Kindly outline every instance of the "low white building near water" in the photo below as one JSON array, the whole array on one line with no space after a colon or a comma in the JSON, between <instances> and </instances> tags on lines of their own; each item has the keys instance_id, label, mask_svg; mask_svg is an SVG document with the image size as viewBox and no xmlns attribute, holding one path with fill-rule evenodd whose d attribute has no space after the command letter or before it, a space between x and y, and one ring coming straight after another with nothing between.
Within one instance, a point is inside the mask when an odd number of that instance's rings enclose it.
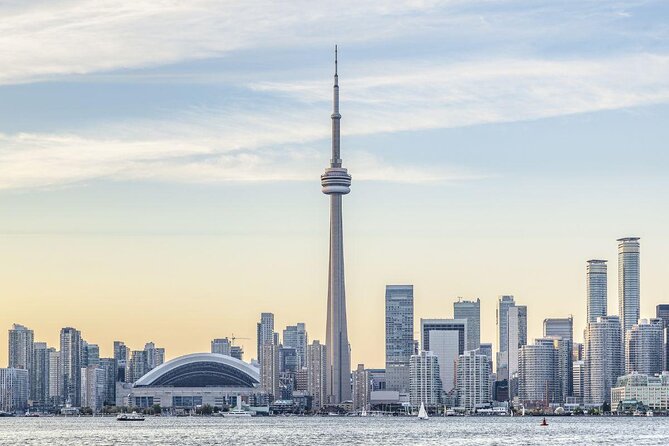
<instances>
[{"instance_id":1,"label":"low white building near water","mask_svg":"<svg viewBox=\"0 0 669 446\"><path fill-rule=\"evenodd\" d=\"M615 387L611 389L611 406L614 410L622 401L635 401L642 404L650 409L657 411L664 410L669 410L669 372L664 372L658 376L651 376L643 374L634 373L623 376L618 379Z\"/></svg>"}]
</instances>

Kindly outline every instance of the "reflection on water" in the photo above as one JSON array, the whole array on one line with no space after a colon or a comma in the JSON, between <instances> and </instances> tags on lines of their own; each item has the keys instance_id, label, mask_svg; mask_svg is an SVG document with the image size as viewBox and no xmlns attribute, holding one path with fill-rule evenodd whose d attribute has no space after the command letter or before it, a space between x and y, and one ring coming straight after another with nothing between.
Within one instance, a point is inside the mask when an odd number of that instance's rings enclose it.
<instances>
[{"instance_id":1,"label":"reflection on water","mask_svg":"<svg viewBox=\"0 0 669 446\"><path fill-rule=\"evenodd\" d=\"M121 423L112 418L83 418L0 418L0 444L43 445L142 445L151 444L174 445L229 444L306 445L444 445L508 445L531 444L554 445L591 444L621 444L652 445L669 444L669 418L561 417L548 418L549 427L540 427L541 418L468 417L434 418L424 421L411 418L353 418L283 417L242 419L189 417L183 418L155 417L136 423Z\"/></svg>"}]
</instances>

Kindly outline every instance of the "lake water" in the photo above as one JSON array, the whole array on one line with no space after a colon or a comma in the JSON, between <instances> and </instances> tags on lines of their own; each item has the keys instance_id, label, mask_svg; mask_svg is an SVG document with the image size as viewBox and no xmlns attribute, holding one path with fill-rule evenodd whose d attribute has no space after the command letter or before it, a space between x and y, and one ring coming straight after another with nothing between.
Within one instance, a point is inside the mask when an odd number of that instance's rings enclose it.
<instances>
[{"instance_id":1,"label":"lake water","mask_svg":"<svg viewBox=\"0 0 669 446\"><path fill-rule=\"evenodd\" d=\"M215 444L246 445L517 445L531 444L554 445L592 444L611 445L664 445L669 444L669 417L644 418L548 417L549 427L539 427L541 419L534 417L467 417L433 418L423 422L414 418L378 418L262 417L246 419L152 417L143 422L127 423L119 422L112 418L0 418L0 445L145 445L149 444L172 445L211 445Z\"/></svg>"}]
</instances>

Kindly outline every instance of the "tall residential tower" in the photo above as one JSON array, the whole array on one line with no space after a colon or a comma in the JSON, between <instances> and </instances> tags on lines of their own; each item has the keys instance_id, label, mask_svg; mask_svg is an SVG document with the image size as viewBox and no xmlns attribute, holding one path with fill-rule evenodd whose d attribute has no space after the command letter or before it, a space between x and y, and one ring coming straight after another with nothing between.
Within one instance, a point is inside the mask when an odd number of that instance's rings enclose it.
<instances>
[{"instance_id":1,"label":"tall residential tower","mask_svg":"<svg viewBox=\"0 0 669 446\"><path fill-rule=\"evenodd\" d=\"M386 349L386 383L387 389L402 392L408 392L410 383L410 360L414 350L413 324L414 326L414 306L413 285L387 285L385 295L385 327Z\"/></svg>"},{"instance_id":2,"label":"tall residential tower","mask_svg":"<svg viewBox=\"0 0 669 446\"><path fill-rule=\"evenodd\" d=\"M593 259L587 261L587 323L596 322L598 317L605 317L607 314L607 261Z\"/></svg>"},{"instance_id":3,"label":"tall residential tower","mask_svg":"<svg viewBox=\"0 0 669 446\"><path fill-rule=\"evenodd\" d=\"M622 336L624 341L626 332L631 329L633 325L637 323L640 317L640 289L639 238L635 237L624 238L618 239L618 286L619 308L619 315L622 328Z\"/></svg>"},{"instance_id":4,"label":"tall residential tower","mask_svg":"<svg viewBox=\"0 0 669 446\"><path fill-rule=\"evenodd\" d=\"M480 346L480 299L476 299L476 301L463 300L458 297L458 301L454 303L454 319L467 319L467 334L466 351L477 350Z\"/></svg>"},{"instance_id":5,"label":"tall residential tower","mask_svg":"<svg viewBox=\"0 0 669 446\"><path fill-rule=\"evenodd\" d=\"M343 241L342 197L350 192L351 177L343 166L340 156L340 131L339 94L337 67L337 50L335 46L335 64L332 123L332 157L330 161L330 166L321 177L322 192L330 197L330 247L326 335L327 357L327 375L328 397L331 403L338 403L351 399L350 375L351 371L350 360L350 349L347 332L344 268Z\"/></svg>"}]
</instances>

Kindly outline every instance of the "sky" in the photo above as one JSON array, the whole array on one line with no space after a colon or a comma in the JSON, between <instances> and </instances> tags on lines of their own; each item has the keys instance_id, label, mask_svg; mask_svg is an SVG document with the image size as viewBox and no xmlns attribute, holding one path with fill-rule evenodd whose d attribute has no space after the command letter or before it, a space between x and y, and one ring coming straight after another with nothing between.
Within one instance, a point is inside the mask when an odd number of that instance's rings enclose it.
<instances>
[{"instance_id":1,"label":"sky","mask_svg":"<svg viewBox=\"0 0 669 446\"><path fill-rule=\"evenodd\" d=\"M325 340L329 200L320 192L320 175L328 163L334 44L338 44L342 123L342 157L353 178L352 193L344 198L345 251L349 332L353 364L384 366L384 285L414 284L416 337L420 318L452 317L456 298L482 299L482 342L496 342L495 309L498 295L511 294L528 307L529 339L541 336L543 318L573 315L577 341L585 324L585 264L591 258L609 259L609 314L617 313L617 237L641 236L641 316L653 317L655 304L669 302L669 208L669 150L669 5L666 1L420 0L380 2L105 0L8 0L0 6L0 328L19 322L35 330L35 338L57 347L60 327L75 326L108 357L117 338L136 350L150 340L166 348L167 358L208 349L211 338L235 335L248 360L255 355L255 328L261 311L275 313L275 329L305 321L311 339ZM0 364L6 363L6 342L0 342Z\"/></svg>"}]
</instances>

